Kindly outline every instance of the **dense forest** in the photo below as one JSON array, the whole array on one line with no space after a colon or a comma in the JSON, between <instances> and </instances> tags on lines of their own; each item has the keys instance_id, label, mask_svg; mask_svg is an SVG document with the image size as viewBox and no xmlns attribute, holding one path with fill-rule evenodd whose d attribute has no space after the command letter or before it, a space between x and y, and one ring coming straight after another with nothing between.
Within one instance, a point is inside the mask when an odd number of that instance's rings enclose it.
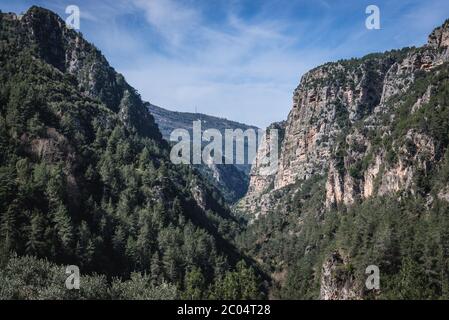
<instances>
[{"instance_id":1,"label":"dense forest","mask_svg":"<svg viewBox=\"0 0 449 320\"><path fill-rule=\"evenodd\" d=\"M0 13L0 299L317 299L325 297L359 299L449 299L449 46L442 47L442 32L449 34L449 21L431 35L428 46L420 48L408 48L325 64L310 71L294 94L294 106L287 121L271 126L282 131L279 142L283 153L292 155L281 169L290 174L303 173L287 183L273 176L257 179L248 192L256 192L258 185L267 184L260 194L249 198L253 204L230 207L245 191L229 196L195 166L172 164L169 159L170 145L164 139L149 110L149 105L109 64L101 52L52 12L33 6L22 16ZM81 273L81 290L66 290L66 265L77 265ZM366 268L374 264L381 270L380 289L371 290L365 286ZM309 161L289 171L287 165L300 163L299 158ZM342 184L337 201L335 182ZM167 113L158 109L162 124ZM308 131L304 136L299 135L305 126ZM306 170L314 160L316 167Z\"/></svg>"},{"instance_id":2,"label":"dense forest","mask_svg":"<svg viewBox=\"0 0 449 320\"><path fill-rule=\"evenodd\" d=\"M309 179L276 191L279 205L267 214L256 220L239 236L240 246L250 255L260 257L267 273L273 274L274 284L271 294L282 299L318 299L323 279L323 267L331 256L339 258L333 273L336 286L348 285L355 293L355 298L374 299L449 299L449 203L441 195L449 180L449 66L447 62L428 72L418 71L407 93L396 94L388 102L388 106L394 109L392 116L383 117L380 125L388 128L389 134L382 135L380 131L363 127L364 118L354 125L364 129L370 140L364 157L347 166L351 148L346 144L337 154L341 159L342 165L340 169L355 179L362 178L369 165L373 163L377 153L382 152L386 156L379 172L385 172L400 162L418 166L417 162L409 161L411 157L421 153L426 165L414 171L411 188L363 199L358 197L353 205L338 204L327 209L323 207L326 195L326 175L315 175ZM434 139L435 147L431 156L411 142L406 134L412 129ZM368 290L365 286L366 275L365 270L368 265L377 265L381 271L381 290ZM417 101L424 96L431 87L429 99L416 110ZM381 173L373 185L375 193L380 187ZM348 114L341 116L349 124ZM344 139L349 131L343 131Z\"/></svg>"},{"instance_id":3,"label":"dense forest","mask_svg":"<svg viewBox=\"0 0 449 320\"><path fill-rule=\"evenodd\" d=\"M67 28L62 20L50 11L33 6L20 20L13 14L0 14L0 283L0 298L258 298L262 296L261 275L252 265L251 260L242 256L231 241L241 228L216 189L201 180L195 170L187 166L174 166L168 159L169 150L140 96L110 66L98 50L84 40L80 34ZM67 263L77 265L81 270L83 285L79 293L64 292L64 267Z\"/></svg>"}]
</instances>

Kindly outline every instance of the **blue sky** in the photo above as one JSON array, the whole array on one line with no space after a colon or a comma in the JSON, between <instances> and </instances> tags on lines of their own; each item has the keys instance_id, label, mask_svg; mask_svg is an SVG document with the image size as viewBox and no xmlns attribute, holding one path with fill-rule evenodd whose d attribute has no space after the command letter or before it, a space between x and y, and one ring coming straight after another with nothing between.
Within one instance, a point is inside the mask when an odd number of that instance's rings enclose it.
<instances>
[{"instance_id":1,"label":"blue sky","mask_svg":"<svg viewBox=\"0 0 449 320\"><path fill-rule=\"evenodd\" d=\"M144 99L167 109L192 112L196 109L200 112L223 117L263 127L272 122L286 119L291 107L292 92L299 83L301 75L309 69L328 61L361 56L373 52L424 44L430 31L449 17L449 0L392 0L388 1L366 0L166 0L116 0L112 1L92 0L49 1L0 0L0 10L20 13L34 4L51 9L66 18L65 9L68 5L79 5L81 12L81 33L102 51L114 68L124 74L129 83L139 91ZM381 30L365 29L366 7L372 3L380 8Z\"/></svg>"}]
</instances>

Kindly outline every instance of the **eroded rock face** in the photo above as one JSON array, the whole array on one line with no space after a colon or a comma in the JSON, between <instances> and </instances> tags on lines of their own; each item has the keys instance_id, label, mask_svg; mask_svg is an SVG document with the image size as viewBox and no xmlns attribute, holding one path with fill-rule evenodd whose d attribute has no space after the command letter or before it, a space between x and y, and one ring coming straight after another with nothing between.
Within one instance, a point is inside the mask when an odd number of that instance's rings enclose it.
<instances>
[{"instance_id":1,"label":"eroded rock face","mask_svg":"<svg viewBox=\"0 0 449 320\"><path fill-rule=\"evenodd\" d=\"M303 76L293 95L293 106L286 122L285 135L281 148L278 173L263 179L257 174L251 176L250 188L246 196L241 202L249 215L259 215L261 208L276 208L276 197L270 197L269 194L318 175L327 177L325 207L329 208L338 204L351 205L358 199L362 200L375 195L382 195L402 190L414 190L414 178L417 171L426 172L435 161L435 141L418 129L410 130L401 138L393 138L392 128L395 112L402 102L397 98L409 93L411 86L415 83L418 72L428 73L449 60L449 20L442 27L435 29L429 37L428 44L420 48L410 48L379 54L370 55L363 58L325 64L310 71ZM416 100L411 108L412 113L418 112L431 98L435 93L435 88L428 86L426 91ZM378 136L377 140L394 139L391 150L386 150L383 146L375 145L374 135ZM256 162L254 173L259 169ZM391 165L393 153L396 158Z\"/></svg>"},{"instance_id":2,"label":"eroded rock face","mask_svg":"<svg viewBox=\"0 0 449 320\"><path fill-rule=\"evenodd\" d=\"M449 186L447 186L439 192L438 197L438 198L446 201L449 202Z\"/></svg>"},{"instance_id":3,"label":"eroded rock face","mask_svg":"<svg viewBox=\"0 0 449 320\"><path fill-rule=\"evenodd\" d=\"M428 42L429 46L436 47L436 48L447 47L449 46L449 20L447 20L442 26L435 29L430 35L428 39Z\"/></svg>"},{"instance_id":4,"label":"eroded rock face","mask_svg":"<svg viewBox=\"0 0 449 320\"><path fill-rule=\"evenodd\" d=\"M330 207L339 203L344 203L345 205L349 205L353 204L356 196L355 191L358 186L354 180L350 175L346 174L342 174L335 168L335 164L331 163L328 173L328 178L326 184L326 207Z\"/></svg>"},{"instance_id":5,"label":"eroded rock face","mask_svg":"<svg viewBox=\"0 0 449 320\"><path fill-rule=\"evenodd\" d=\"M363 197L366 198L370 197L374 194L375 188L375 181L380 171L382 163L382 158L378 155L375 160L365 172L364 176Z\"/></svg>"},{"instance_id":6,"label":"eroded rock face","mask_svg":"<svg viewBox=\"0 0 449 320\"><path fill-rule=\"evenodd\" d=\"M320 291L320 299L325 300L354 300L361 299L361 295L355 284L355 280L349 268L349 263L348 259L343 257L338 251L334 251L330 256L323 264L321 272Z\"/></svg>"},{"instance_id":7,"label":"eroded rock face","mask_svg":"<svg viewBox=\"0 0 449 320\"><path fill-rule=\"evenodd\" d=\"M271 135L269 134L265 134L260 141L256 158L253 163L250 173L250 183L245 197L238 203L237 207L239 211L248 212L255 212L257 216L264 214L270 210L271 208L270 204L272 203L270 195L264 193L269 193L273 188L276 175L276 172L271 173L269 164L262 159L272 152L271 147L275 145L270 142ZM271 124L265 131L269 133L271 129L276 129L278 133L278 141L277 146L280 147L284 138L286 122L284 121Z\"/></svg>"}]
</instances>

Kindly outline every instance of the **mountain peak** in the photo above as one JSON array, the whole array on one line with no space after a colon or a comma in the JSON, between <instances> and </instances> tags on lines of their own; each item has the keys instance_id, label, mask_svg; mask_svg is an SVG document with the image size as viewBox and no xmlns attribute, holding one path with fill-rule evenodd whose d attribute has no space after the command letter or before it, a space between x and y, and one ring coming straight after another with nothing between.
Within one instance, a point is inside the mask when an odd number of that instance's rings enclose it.
<instances>
[{"instance_id":1,"label":"mountain peak","mask_svg":"<svg viewBox=\"0 0 449 320\"><path fill-rule=\"evenodd\" d=\"M32 21L36 20L40 22L48 21L52 21L53 23L57 23L59 27L65 26L65 23L60 16L56 13L48 9L37 6L33 5L35 6L30 7L23 16L26 20L32 20Z\"/></svg>"},{"instance_id":2,"label":"mountain peak","mask_svg":"<svg viewBox=\"0 0 449 320\"><path fill-rule=\"evenodd\" d=\"M37 13L44 13L55 16L55 17L59 18L57 14L50 10L46 8L41 7L34 5L28 9L26 13L28 14Z\"/></svg>"},{"instance_id":3,"label":"mountain peak","mask_svg":"<svg viewBox=\"0 0 449 320\"><path fill-rule=\"evenodd\" d=\"M58 70L62 73L74 77L81 93L86 96L101 101L108 108L119 115L128 128L133 128L143 135L152 137L159 142L162 138L153 118L144 105L138 92L127 83L123 76L116 72L109 64L107 60L98 49L83 38L82 34L66 26L65 21L55 13L47 9L32 5L21 18L14 14L9 14L11 26L23 41L18 44L18 50L22 51L26 49L30 51L32 55Z\"/></svg>"},{"instance_id":4,"label":"mountain peak","mask_svg":"<svg viewBox=\"0 0 449 320\"><path fill-rule=\"evenodd\" d=\"M447 47L449 46L449 19L444 22L442 26L438 27L429 35L428 40L428 45L436 48Z\"/></svg>"}]
</instances>

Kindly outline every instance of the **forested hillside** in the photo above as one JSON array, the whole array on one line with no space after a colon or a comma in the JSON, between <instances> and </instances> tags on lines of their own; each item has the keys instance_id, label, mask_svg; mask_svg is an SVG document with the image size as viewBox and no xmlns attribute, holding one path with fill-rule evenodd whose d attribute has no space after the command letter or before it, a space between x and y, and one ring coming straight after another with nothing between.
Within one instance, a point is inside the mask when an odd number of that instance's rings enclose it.
<instances>
[{"instance_id":1,"label":"forested hillside","mask_svg":"<svg viewBox=\"0 0 449 320\"><path fill-rule=\"evenodd\" d=\"M239 236L241 246L262 263L275 282L270 295L280 298L320 299L449 299L449 39L449 20L442 25L431 32L427 45L417 48L407 48L324 64L306 73L294 93L293 105L286 124L278 172L264 182L256 177L251 180L249 192L239 205L251 222L247 230ZM380 287L376 289L366 287L366 268L373 265L379 268Z\"/></svg>"},{"instance_id":2,"label":"forested hillside","mask_svg":"<svg viewBox=\"0 0 449 320\"><path fill-rule=\"evenodd\" d=\"M261 297L260 277L234 246L232 240L240 228L221 197L219 191L202 181L192 167L172 165L168 158L169 150L140 96L108 63L96 48L84 40L80 34L67 28L60 18L48 10L32 6L23 17L0 13L0 283L1 298L62 298L66 297L141 298L252 298ZM77 294L64 293L63 266L69 264L79 265L86 286ZM39 275L35 280L30 274Z\"/></svg>"},{"instance_id":3,"label":"forested hillside","mask_svg":"<svg viewBox=\"0 0 449 320\"><path fill-rule=\"evenodd\" d=\"M163 109L152 109L158 118L159 129L150 111L151 107L108 63L105 57L79 33L68 28L57 15L43 8L32 7L22 16L0 12L0 299L252 299L256 298L307 299L449 299L449 20L433 31L424 46L371 54L361 58L327 63L307 72L294 92L292 109L286 121L272 124L269 128L279 130L280 157L278 171L269 176L261 175L264 164L258 161L251 170L248 192L232 209L227 205L243 195L243 189L230 190L246 177L223 170L220 174L229 180L225 189L209 179L216 171L205 174L192 165L173 165L169 159L170 146L166 140L168 130L196 118L196 114L172 114ZM81 272L81 290L66 290L66 265L77 265ZM371 289L365 285L367 267L375 265L380 271L380 288ZM266 139L259 149L259 158L272 151ZM214 118L214 126L229 126Z\"/></svg>"}]
</instances>

